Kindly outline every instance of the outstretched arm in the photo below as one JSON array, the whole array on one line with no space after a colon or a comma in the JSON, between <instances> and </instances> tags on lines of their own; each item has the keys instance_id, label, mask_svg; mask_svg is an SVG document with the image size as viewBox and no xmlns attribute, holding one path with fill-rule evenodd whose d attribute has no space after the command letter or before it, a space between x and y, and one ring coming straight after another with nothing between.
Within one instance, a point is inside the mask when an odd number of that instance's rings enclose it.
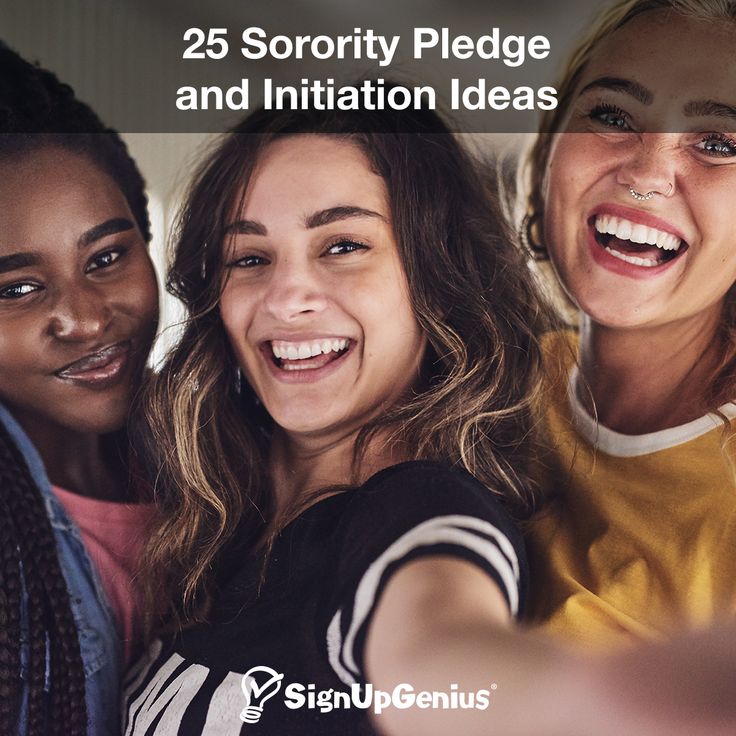
<instances>
[{"instance_id":1,"label":"outstretched arm","mask_svg":"<svg viewBox=\"0 0 736 736\"><path fill-rule=\"evenodd\" d=\"M684 636L669 645L643 645L620 655L594 658L575 654L539 634L512 627L505 599L496 584L481 569L461 559L438 556L414 560L397 571L387 585L373 617L366 642L365 659L367 678L377 688L390 692L398 683L408 683L417 691L449 691L453 682L461 692L474 692L495 685L488 709L388 709L376 719L379 729L392 736L444 736L448 734L522 736L683 736L695 734L723 735L736 733L736 633L729 628Z\"/></svg>"}]
</instances>

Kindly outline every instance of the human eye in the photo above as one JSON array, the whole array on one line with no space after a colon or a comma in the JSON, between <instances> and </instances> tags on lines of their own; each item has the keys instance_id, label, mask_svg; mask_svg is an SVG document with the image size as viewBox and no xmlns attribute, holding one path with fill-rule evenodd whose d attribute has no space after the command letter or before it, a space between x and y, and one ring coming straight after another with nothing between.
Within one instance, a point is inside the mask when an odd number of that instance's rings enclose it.
<instances>
[{"instance_id":1,"label":"human eye","mask_svg":"<svg viewBox=\"0 0 736 736\"><path fill-rule=\"evenodd\" d=\"M591 108L587 113L587 117L595 123L607 128L623 131L628 131L632 130L630 117L626 112L617 106L609 103L598 103Z\"/></svg>"},{"instance_id":2,"label":"human eye","mask_svg":"<svg viewBox=\"0 0 736 736\"><path fill-rule=\"evenodd\" d=\"M1 287L0 288L0 299L16 300L41 290L43 288L39 285L31 282L20 282Z\"/></svg>"},{"instance_id":3,"label":"human eye","mask_svg":"<svg viewBox=\"0 0 736 736\"><path fill-rule=\"evenodd\" d=\"M710 132L703 135L700 142L695 146L709 156L725 158L736 156L736 141L724 134L715 132Z\"/></svg>"},{"instance_id":4,"label":"human eye","mask_svg":"<svg viewBox=\"0 0 736 736\"><path fill-rule=\"evenodd\" d=\"M85 269L85 273L89 273L98 270L104 269L110 267L122 257L126 251L126 249L117 247L119 248L111 248L100 252L91 257Z\"/></svg>"},{"instance_id":5,"label":"human eye","mask_svg":"<svg viewBox=\"0 0 736 736\"><path fill-rule=\"evenodd\" d=\"M323 254L327 256L336 255L343 255L353 253L364 250L368 250L369 246L356 240L346 238L342 238L337 241L331 243L327 248Z\"/></svg>"},{"instance_id":6,"label":"human eye","mask_svg":"<svg viewBox=\"0 0 736 736\"><path fill-rule=\"evenodd\" d=\"M253 268L264 265L268 265L269 260L261 256L253 254L250 254L233 259L226 264L226 268L230 269L241 268L246 269Z\"/></svg>"}]
</instances>

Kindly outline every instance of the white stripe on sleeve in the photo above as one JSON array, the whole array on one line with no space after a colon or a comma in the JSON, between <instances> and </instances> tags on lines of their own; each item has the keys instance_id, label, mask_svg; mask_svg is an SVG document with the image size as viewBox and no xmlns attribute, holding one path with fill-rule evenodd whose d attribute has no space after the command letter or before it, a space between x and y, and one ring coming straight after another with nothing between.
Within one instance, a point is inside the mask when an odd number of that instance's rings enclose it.
<instances>
[{"instance_id":1,"label":"white stripe on sleeve","mask_svg":"<svg viewBox=\"0 0 736 736\"><path fill-rule=\"evenodd\" d=\"M357 586L353 606L353 614L347 634L342 638L342 610L337 611L330 623L327 632L327 647L329 660L334 671L345 684L355 683L360 673L356 661L354 649L356 636L373 608L378 587L387 568L417 548L441 544L447 544L465 548L483 558L498 575L509 603L512 615L517 615L519 606L519 565L517 555L510 541L499 529L489 522L467 515L448 515L427 520L405 533L381 554L368 568Z\"/></svg>"}]
</instances>

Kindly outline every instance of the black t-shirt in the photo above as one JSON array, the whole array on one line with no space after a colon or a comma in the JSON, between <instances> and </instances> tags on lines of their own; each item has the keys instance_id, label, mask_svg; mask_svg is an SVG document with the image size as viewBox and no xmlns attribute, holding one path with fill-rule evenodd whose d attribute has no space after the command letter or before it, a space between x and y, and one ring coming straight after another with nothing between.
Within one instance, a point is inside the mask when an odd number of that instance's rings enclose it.
<instances>
[{"instance_id":1,"label":"black t-shirt","mask_svg":"<svg viewBox=\"0 0 736 736\"><path fill-rule=\"evenodd\" d=\"M429 555L448 555L470 560L494 579L505 596L512 614L517 616L523 603L527 573L522 541L514 525L496 497L467 472L431 462L408 462L382 470L360 487L321 500L301 514L278 535L264 573L262 559L243 559L216 597L208 622L187 630L168 641L155 640L148 653L127 676L125 699L126 736L178 735L233 736L351 735L373 734L365 706L372 693L363 673L363 651L367 629L380 595L391 575L410 560ZM248 690L250 705L264 708L249 713L258 723L245 723ZM254 667L271 669L253 671L249 688L243 677Z\"/></svg>"}]
</instances>

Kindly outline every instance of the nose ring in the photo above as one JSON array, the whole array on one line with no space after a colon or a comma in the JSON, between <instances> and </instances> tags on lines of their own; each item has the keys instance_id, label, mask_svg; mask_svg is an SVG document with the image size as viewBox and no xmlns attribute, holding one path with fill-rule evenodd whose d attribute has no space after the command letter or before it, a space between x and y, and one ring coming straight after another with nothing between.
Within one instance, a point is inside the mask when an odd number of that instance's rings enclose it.
<instances>
[{"instance_id":1,"label":"nose ring","mask_svg":"<svg viewBox=\"0 0 736 736\"><path fill-rule=\"evenodd\" d=\"M654 197L655 193L654 191L650 191L645 194L642 194L636 191L633 187L629 187L629 192L633 198L639 201L646 201L650 200Z\"/></svg>"},{"instance_id":2,"label":"nose ring","mask_svg":"<svg viewBox=\"0 0 736 736\"><path fill-rule=\"evenodd\" d=\"M643 194L635 190L633 187L629 186L629 192L633 198L639 201L647 201L652 199L655 194L660 194L666 198L670 196L673 190L673 185L670 181L668 185L667 191L663 193L652 190L647 192L648 193Z\"/></svg>"}]
</instances>

